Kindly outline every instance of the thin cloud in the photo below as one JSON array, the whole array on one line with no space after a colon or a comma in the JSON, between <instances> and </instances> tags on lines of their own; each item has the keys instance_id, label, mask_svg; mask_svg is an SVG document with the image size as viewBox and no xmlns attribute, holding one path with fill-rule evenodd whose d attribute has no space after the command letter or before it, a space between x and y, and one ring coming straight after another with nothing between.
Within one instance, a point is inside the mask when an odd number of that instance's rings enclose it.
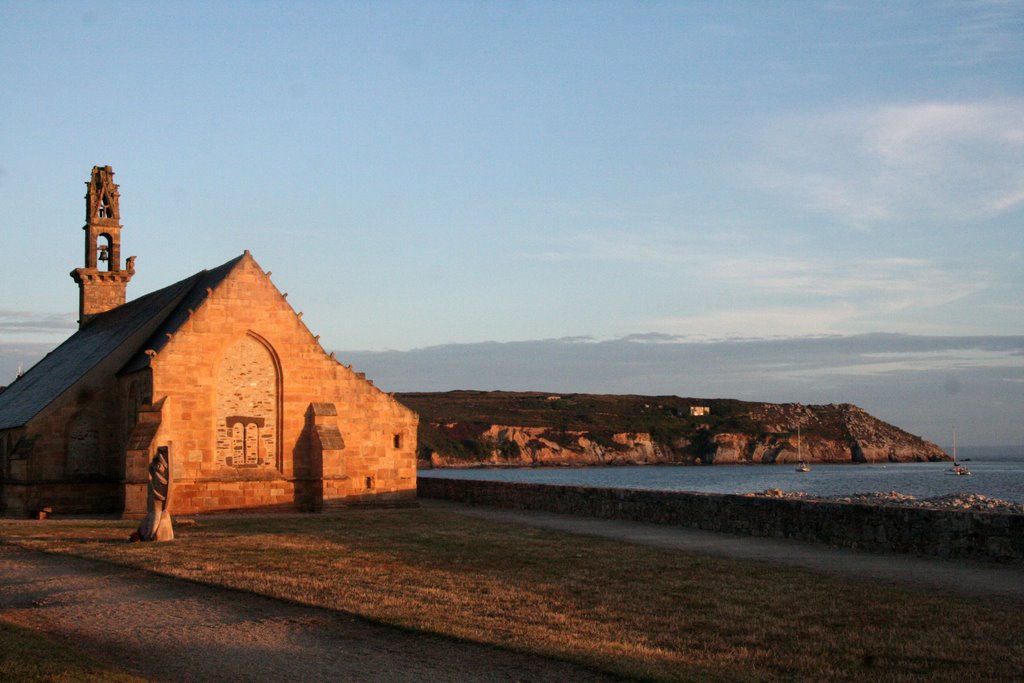
<instances>
[{"instance_id":1,"label":"thin cloud","mask_svg":"<svg viewBox=\"0 0 1024 683\"><path fill-rule=\"evenodd\" d=\"M650 327L671 334L682 334L700 330L703 334L721 337L743 332L744 336L764 336L850 333L874 326L871 322L899 313L933 308L949 304L982 291L990 286L991 278L987 273L975 270L949 269L928 259L914 258L844 259L823 257L812 259L751 257L733 257L705 263L698 273L735 291L767 294L779 303L765 306L762 300L742 307L716 309L683 316L650 320Z\"/></svg>"},{"instance_id":2,"label":"thin cloud","mask_svg":"<svg viewBox=\"0 0 1024 683\"><path fill-rule=\"evenodd\" d=\"M929 350L912 352L882 352L861 354L850 364L794 371L793 376L845 375L866 377L909 373L948 372L982 369L998 369L1012 371L1024 371L1024 359L1010 350L975 349L948 349L936 351Z\"/></svg>"},{"instance_id":3,"label":"thin cloud","mask_svg":"<svg viewBox=\"0 0 1024 683\"><path fill-rule=\"evenodd\" d=\"M1016 58L1019 54L1024 24L1024 11L1018 0L981 0L967 6L967 13L955 23L952 37L943 43L944 47L935 58L937 63L970 66L1000 61L1007 57Z\"/></svg>"},{"instance_id":4,"label":"thin cloud","mask_svg":"<svg viewBox=\"0 0 1024 683\"><path fill-rule=\"evenodd\" d=\"M613 234L599 233L581 233L564 240L538 255L540 259L550 261L561 261L588 260L606 262L681 264L697 262L692 244L688 245L681 240L655 235L624 231Z\"/></svg>"},{"instance_id":5,"label":"thin cloud","mask_svg":"<svg viewBox=\"0 0 1024 683\"><path fill-rule=\"evenodd\" d=\"M691 241L673 236L595 233L575 236L556 257L561 263L597 261L606 264L642 264L649 269L659 267L669 276L691 283L690 288L704 288L700 297L686 301L687 310L669 310L659 316L632 322L663 334L702 338L749 337L855 333L882 326L895 313L921 311L947 305L991 288L994 275L979 268L953 267L927 258L902 256L862 258L825 254L805 258L739 250L696 247ZM907 332L934 332L934 328L903 328Z\"/></svg>"},{"instance_id":6,"label":"thin cloud","mask_svg":"<svg viewBox=\"0 0 1024 683\"><path fill-rule=\"evenodd\" d=\"M562 261L599 261L609 263L642 263L649 266L666 265L685 270L692 277L704 281L713 281L745 290L774 292L780 295L818 296L831 299L872 300L884 310L893 311L942 305L990 287L990 275L980 270L949 269L931 260L916 257L856 258L825 256L804 259L759 253L752 256L738 256L730 249L724 257L716 250L697 248L692 241L658 235L596 233L576 236L564 244L564 249L545 253L541 258Z\"/></svg>"},{"instance_id":7,"label":"thin cloud","mask_svg":"<svg viewBox=\"0 0 1024 683\"><path fill-rule=\"evenodd\" d=\"M689 340L686 336L674 334L658 333L634 333L621 338L617 341L651 344L664 344L685 342Z\"/></svg>"},{"instance_id":8,"label":"thin cloud","mask_svg":"<svg viewBox=\"0 0 1024 683\"><path fill-rule=\"evenodd\" d=\"M652 326L667 331L671 334L684 335L689 331L700 330L703 336L710 339L737 338L769 338L783 336L805 336L818 335L843 328L847 322L860 316L863 309L851 303L841 303L829 306L775 307L757 307L726 310L717 310L697 315L656 319L651 321Z\"/></svg>"},{"instance_id":9,"label":"thin cloud","mask_svg":"<svg viewBox=\"0 0 1024 683\"><path fill-rule=\"evenodd\" d=\"M0 335L11 334L33 334L66 332L76 327L76 319L74 314L44 314L32 312L4 309L0 309Z\"/></svg>"},{"instance_id":10,"label":"thin cloud","mask_svg":"<svg viewBox=\"0 0 1024 683\"><path fill-rule=\"evenodd\" d=\"M713 271L722 273L721 277L739 282L748 287L785 294L810 294L833 299L846 299L871 302L882 310L892 311L935 306L951 302L982 290L989 286L989 276L979 271L948 270L928 259L900 257L868 259L850 259L820 258L810 259L761 258L731 258L713 266Z\"/></svg>"},{"instance_id":11,"label":"thin cloud","mask_svg":"<svg viewBox=\"0 0 1024 683\"><path fill-rule=\"evenodd\" d=\"M753 181L765 190L786 196L806 208L830 215L841 223L866 229L888 221L925 218L945 222L993 217L1024 207L1024 99L996 101L934 102L883 105L878 107L836 111L781 122L767 128L763 153L767 161L750 165Z\"/></svg>"}]
</instances>

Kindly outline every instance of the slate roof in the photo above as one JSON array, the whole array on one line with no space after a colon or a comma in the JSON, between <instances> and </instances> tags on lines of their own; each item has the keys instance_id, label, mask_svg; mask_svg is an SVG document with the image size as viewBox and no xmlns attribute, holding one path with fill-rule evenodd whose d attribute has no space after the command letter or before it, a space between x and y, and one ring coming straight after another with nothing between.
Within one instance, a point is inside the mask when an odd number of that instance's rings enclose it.
<instances>
[{"instance_id":1,"label":"slate roof","mask_svg":"<svg viewBox=\"0 0 1024 683\"><path fill-rule=\"evenodd\" d=\"M24 425L83 377L90 370L118 349L140 331L155 324L157 329L136 351L120 372L131 372L148 366L149 357L143 352L147 349L160 350L188 318L190 309L196 309L246 254L211 270L205 270L169 286L150 293L116 308L95 316L85 325L0 393L0 430Z\"/></svg>"}]
</instances>

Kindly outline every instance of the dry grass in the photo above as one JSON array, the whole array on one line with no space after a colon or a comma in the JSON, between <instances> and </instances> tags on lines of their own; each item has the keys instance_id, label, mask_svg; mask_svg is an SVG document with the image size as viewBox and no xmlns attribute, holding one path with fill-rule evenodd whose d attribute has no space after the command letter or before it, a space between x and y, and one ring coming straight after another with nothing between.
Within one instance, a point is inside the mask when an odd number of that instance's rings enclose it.
<instances>
[{"instance_id":1,"label":"dry grass","mask_svg":"<svg viewBox=\"0 0 1024 683\"><path fill-rule=\"evenodd\" d=\"M438 510L366 510L328 516L201 518L194 526L177 526L178 541L168 544L126 544L131 524L112 522L64 522L0 523L0 539L28 547L100 559L170 575L354 613L382 622L576 661L628 676L680 680L911 680L1016 679L1024 669L1024 615L1018 610L985 602L916 593L821 577L805 572L473 519Z\"/></svg>"}]
</instances>

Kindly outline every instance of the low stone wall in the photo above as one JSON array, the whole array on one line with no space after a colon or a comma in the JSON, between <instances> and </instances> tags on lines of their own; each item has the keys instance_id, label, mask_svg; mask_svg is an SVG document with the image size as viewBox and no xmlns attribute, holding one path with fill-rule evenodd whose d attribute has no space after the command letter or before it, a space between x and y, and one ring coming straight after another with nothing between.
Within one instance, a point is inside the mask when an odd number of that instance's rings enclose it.
<instances>
[{"instance_id":1,"label":"low stone wall","mask_svg":"<svg viewBox=\"0 0 1024 683\"><path fill-rule=\"evenodd\" d=\"M65 482L40 481L36 482L5 482L0 493L0 516L19 518L33 515L44 508L54 512L76 514L101 514L117 510L120 500L120 485L117 481L99 482Z\"/></svg>"},{"instance_id":2,"label":"low stone wall","mask_svg":"<svg viewBox=\"0 0 1024 683\"><path fill-rule=\"evenodd\" d=\"M732 495L583 487L421 477L418 481L418 495L422 498L442 499L480 505L683 526L731 534L792 539L870 551L904 553L951 558L969 558L1008 561L1024 561L1024 515L965 511L948 511L889 506L825 502Z\"/></svg>"}]
</instances>

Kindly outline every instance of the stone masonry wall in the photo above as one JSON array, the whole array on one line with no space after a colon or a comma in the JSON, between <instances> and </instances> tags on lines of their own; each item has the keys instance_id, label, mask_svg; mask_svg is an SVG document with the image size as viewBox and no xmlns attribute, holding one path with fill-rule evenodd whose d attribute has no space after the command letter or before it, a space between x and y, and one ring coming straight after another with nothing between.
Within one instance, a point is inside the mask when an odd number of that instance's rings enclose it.
<instances>
[{"instance_id":1,"label":"stone masonry wall","mask_svg":"<svg viewBox=\"0 0 1024 683\"><path fill-rule=\"evenodd\" d=\"M344 440L343 471L323 471L323 479L330 482L330 495L336 502L357 503L415 498L416 483L415 455L417 415L327 353L254 260L247 254L150 361L153 377L153 400L168 398L162 412L161 432L171 448L172 511L178 514L245 508L317 509L317 497L323 495L318 472L314 473L311 428L307 415L311 402L332 402L337 408L337 426ZM229 435L221 427L226 418L250 418L268 438L256 447L257 458L241 467L223 451ZM265 386L275 373L280 381L278 393Z\"/></svg>"},{"instance_id":2,"label":"stone masonry wall","mask_svg":"<svg viewBox=\"0 0 1024 683\"><path fill-rule=\"evenodd\" d=\"M216 386L217 390L216 419L217 438L216 464L238 467L259 466L278 466L278 458L276 434L278 413L278 380L275 365L269 350L250 335L245 335L229 348L218 367Z\"/></svg>"},{"instance_id":3,"label":"stone masonry wall","mask_svg":"<svg viewBox=\"0 0 1024 683\"><path fill-rule=\"evenodd\" d=\"M87 320L95 315L123 305L126 301L127 285L132 275L125 272L104 272L86 269L78 269L76 280L80 282L80 314L83 320Z\"/></svg>"},{"instance_id":4,"label":"stone masonry wall","mask_svg":"<svg viewBox=\"0 0 1024 683\"><path fill-rule=\"evenodd\" d=\"M1024 515L962 511L944 511L886 506L804 501L735 495L670 492L431 478L419 478L418 496L482 505L683 526L740 535L786 538L870 551L906 553L952 558L967 558L1024 561Z\"/></svg>"},{"instance_id":5,"label":"stone masonry wall","mask_svg":"<svg viewBox=\"0 0 1024 683\"><path fill-rule=\"evenodd\" d=\"M72 483L50 482L31 482L27 485L9 484L5 495L11 497L6 508L2 511L4 515L14 517L23 517L47 508L54 512L65 513L88 514L108 513L117 509L120 502L120 485L115 482L80 482Z\"/></svg>"},{"instance_id":6,"label":"stone masonry wall","mask_svg":"<svg viewBox=\"0 0 1024 683\"><path fill-rule=\"evenodd\" d=\"M44 410L25 425L23 435L35 439L28 462L17 463L17 474L4 482L5 514L18 516L47 506L60 513L112 512L118 509L122 471L123 426L120 417L122 399L115 374L153 331L155 323L140 329L116 350L91 369ZM72 433L76 420L87 421L95 431L95 442L87 447L90 455L84 461L76 455L74 443L83 443Z\"/></svg>"}]
</instances>

